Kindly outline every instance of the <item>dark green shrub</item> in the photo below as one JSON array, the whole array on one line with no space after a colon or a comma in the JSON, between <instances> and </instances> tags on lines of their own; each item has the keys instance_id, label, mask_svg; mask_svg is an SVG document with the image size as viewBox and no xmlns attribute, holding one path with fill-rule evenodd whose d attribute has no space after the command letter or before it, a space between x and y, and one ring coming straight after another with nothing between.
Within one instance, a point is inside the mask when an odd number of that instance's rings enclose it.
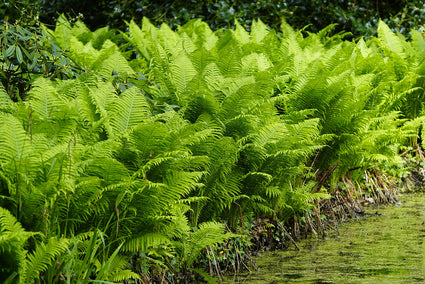
<instances>
[{"instance_id":1,"label":"dark green shrub","mask_svg":"<svg viewBox=\"0 0 425 284\"><path fill-rule=\"evenodd\" d=\"M34 5L28 1L17 2L15 1L5 1L0 8L5 12L5 16L0 27L0 81L11 98L16 101L22 99L31 87L31 82L39 76L55 78L68 78L73 77L80 68L68 59L62 49L55 45L47 31L40 23Z\"/></svg>"},{"instance_id":2,"label":"dark green shrub","mask_svg":"<svg viewBox=\"0 0 425 284\"><path fill-rule=\"evenodd\" d=\"M124 22L133 19L139 23L144 16L150 18L154 24L158 25L165 22L172 27L185 24L189 19L200 18L209 24L212 29L216 29L234 26L234 20L236 19L247 28L251 25L253 19L259 18L272 28L279 28L282 16L286 18L287 22L298 29L311 25L308 30L312 32L316 32L333 23L339 24L334 32L346 31L350 32L355 36L375 35L378 21L380 17L394 29L406 34L411 28L415 28L420 24L425 12L424 4L419 0L409 1L368 1L362 0L358 1L330 0L321 1L313 0L284 0L243 1L217 0L200 1L194 0L156 1L144 0L140 1L132 0L123 1L115 0L109 0L97 1L95 5L76 0L58 0L54 1L38 0L40 16L42 21L53 25L59 13L65 13L72 17L83 15L84 21L90 28L94 29L108 25L109 27L123 30L127 27Z\"/></svg>"}]
</instances>

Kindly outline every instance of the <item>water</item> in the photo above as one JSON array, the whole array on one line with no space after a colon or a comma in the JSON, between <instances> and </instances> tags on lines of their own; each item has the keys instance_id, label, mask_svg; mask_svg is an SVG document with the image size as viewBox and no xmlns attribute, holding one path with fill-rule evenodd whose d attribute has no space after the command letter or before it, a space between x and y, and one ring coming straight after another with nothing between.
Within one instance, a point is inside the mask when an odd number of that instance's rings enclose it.
<instances>
[{"instance_id":1,"label":"water","mask_svg":"<svg viewBox=\"0 0 425 284\"><path fill-rule=\"evenodd\" d=\"M232 282L255 283L425 283L425 195L421 194L399 196L401 205L375 207L366 210L370 213L380 212L381 216L371 216L359 221L350 221L340 226L338 235L322 239L310 239L299 242L300 252L293 249L281 252L265 252L255 260L260 270L256 272L226 279Z\"/></svg>"}]
</instances>

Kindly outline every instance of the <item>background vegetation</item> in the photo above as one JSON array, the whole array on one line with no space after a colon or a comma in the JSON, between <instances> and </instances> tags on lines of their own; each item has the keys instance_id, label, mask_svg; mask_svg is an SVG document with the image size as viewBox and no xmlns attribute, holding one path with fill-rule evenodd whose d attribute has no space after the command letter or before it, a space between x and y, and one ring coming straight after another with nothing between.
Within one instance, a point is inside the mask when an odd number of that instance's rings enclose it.
<instances>
[{"instance_id":1,"label":"background vegetation","mask_svg":"<svg viewBox=\"0 0 425 284\"><path fill-rule=\"evenodd\" d=\"M52 26L60 14L64 13L73 18L83 16L86 24L93 30L105 26L122 30L126 29L125 21L134 19L138 24L144 16L150 18L153 24L158 25L165 23L172 28L183 25L189 20L195 18L201 18L214 30L222 28L234 27L234 20L237 19L244 27L249 29L253 19L260 19L267 25L278 30L280 26L282 17L286 18L287 22L296 29L301 29L308 25L308 31L316 32L331 24L338 24L334 31L336 33L343 31L352 33L354 37L376 35L376 27L380 18L389 25L392 30L407 34L412 29L421 29L425 12L425 4L419 0L387 1L380 0L372 1L352 1L332 0L322 1L290 0L280 1L274 0L252 1L238 1L221 0L197 1L193 0L185 1L178 0L170 1L136 1L132 0L124 1L111 0L92 3L84 3L75 0L35 1L22 0L18 2L35 5L41 21ZM15 11L11 5L14 1L6 1L0 8L11 20L16 18L20 11ZM28 7L24 13L30 13Z\"/></svg>"}]
</instances>

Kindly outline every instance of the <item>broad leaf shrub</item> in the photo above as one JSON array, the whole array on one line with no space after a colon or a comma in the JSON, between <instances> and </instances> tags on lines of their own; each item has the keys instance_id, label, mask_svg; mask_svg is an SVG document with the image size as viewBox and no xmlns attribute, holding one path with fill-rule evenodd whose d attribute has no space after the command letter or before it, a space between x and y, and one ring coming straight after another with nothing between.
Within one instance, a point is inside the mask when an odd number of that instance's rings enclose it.
<instances>
[{"instance_id":1,"label":"broad leaf shrub","mask_svg":"<svg viewBox=\"0 0 425 284\"><path fill-rule=\"evenodd\" d=\"M416 139L423 121L423 74L425 41L420 33L414 31L410 42L391 32L384 22L379 22L378 37L369 40L345 41L342 35L328 36L331 27L306 37L283 22L280 31L270 30L260 21L254 21L249 32L236 22L236 29L213 31L202 20L192 20L176 31L164 24L158 29L145 18L140 27L132 20L123 36L126 43L118 47L107 27L91 32L81 21L73 24L61 16L54 30L48 30L57 46L68 51L69 57L86 71L71 79L37 77L22 100L13 101L4 88L0 88L0 255L11 259L2 268L6 281L31 281L36 278L43 283L103 281L117 282L136 278L146 282L169 278L172 274L193 269L205 248L211 251L216 244L237 236L243 223L250 218L267 216L289 225L296 219L311 216L318 201L329 198L336 191L344 193L347 180L360 188L366 186L365 174L376 171L395 176L400 174L400 151L417 145Z\"/></svg>"},{"instance_id":2,"label":"broad leaf shrub","mask_svg":"<svg viewBox=\"0 0 425 284\"><path fill-rule=\"evenodd\" d=\"M39 23L31 24L26 23L22 24L12 24L5 22L0 27L0 49L1 53L0 60L0 80L8 95L15 101L24 99L31 87L32 81L39 77L59 78L62 79L74 77L83 70L68 58L64 51L52 42L45 29Z\"/></svg>"}]
</instances>

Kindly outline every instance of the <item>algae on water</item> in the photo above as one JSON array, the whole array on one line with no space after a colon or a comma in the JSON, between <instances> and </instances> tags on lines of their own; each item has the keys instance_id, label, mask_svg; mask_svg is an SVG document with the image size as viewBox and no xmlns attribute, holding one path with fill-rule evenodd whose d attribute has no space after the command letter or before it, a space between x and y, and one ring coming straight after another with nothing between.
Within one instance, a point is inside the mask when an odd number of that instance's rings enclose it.
<instances>
[{"instance_id":1,"label":"algae on water","mask_svg":"<svg viewBox=\"0 0 425 284\"><path fill-rule=\"evenodd\" d=\"M424 242L425 234L425 195L421 194L400 195L401 205L392 205L368 208L369 213L381 213L365 218L348 222L340 226L338 234L324 239L313 239L304 240L299 243L300 251L293 249L281 252L265 252L256 259L259 271L248 275L242 275L230 280L253 283L416 283L425 283L425 246Z\"/></svg>"}]
</instances>

